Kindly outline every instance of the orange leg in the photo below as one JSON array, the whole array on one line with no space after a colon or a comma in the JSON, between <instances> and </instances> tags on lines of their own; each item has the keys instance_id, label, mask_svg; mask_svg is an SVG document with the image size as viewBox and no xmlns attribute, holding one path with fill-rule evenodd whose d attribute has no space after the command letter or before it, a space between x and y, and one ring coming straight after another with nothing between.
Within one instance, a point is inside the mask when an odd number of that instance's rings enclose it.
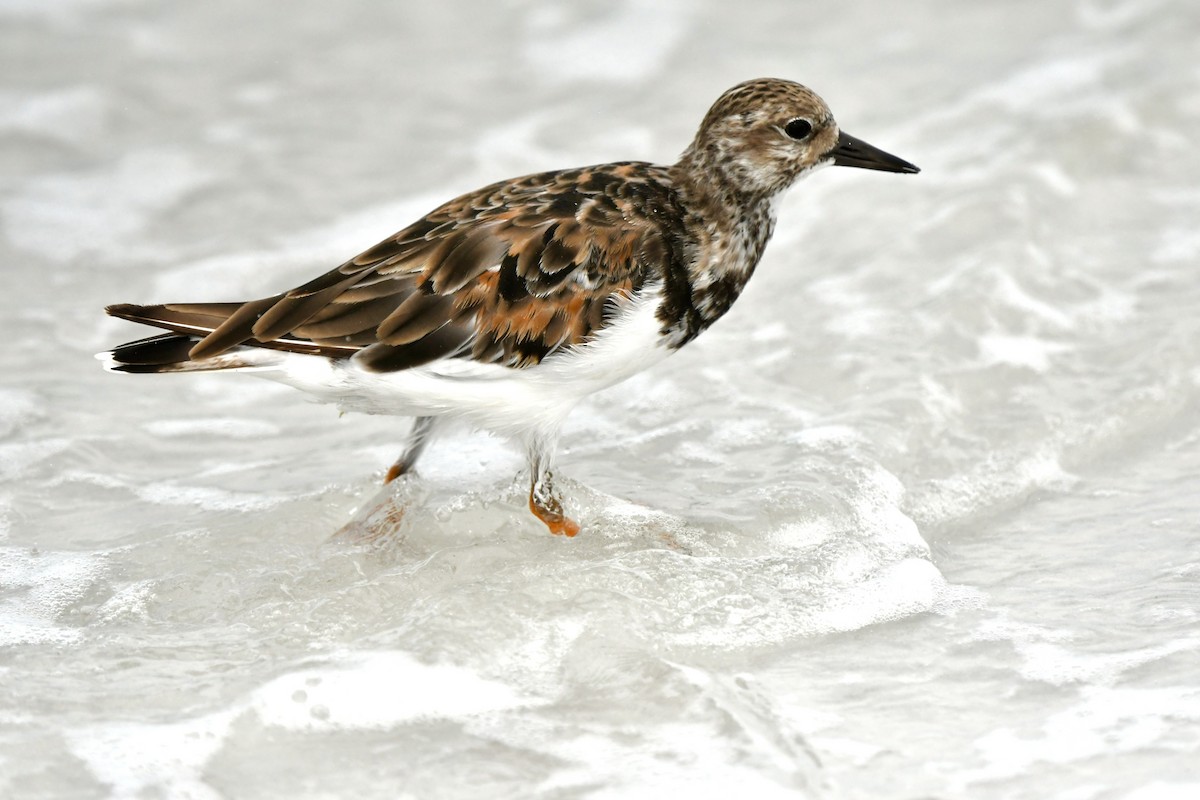
<instances>
[{"instance_id":1,"label":"orange leg","mask_svg":"<svg viewBox=\"0 0 1200 800\"><path fill-rule=\"evenodd\" d=\"M534 463L529 499L529 507L532 513L547 526L552 534L573 537L579 533L581 526L564 514L562 504L552 485L552 476L549 470L541 470L538 463Z\"/></svg>"},{"instance_id":2,"label":"orange leg","mask_svg":"<svg viewBox=\"0 0 1200 800\"><path fill-rule=\"evenodd\" d=\"M384 483L389 484L412 469L428 442L435 421L433 417L417 417L414 422L405 451L389 469L385 475Z\"/></svg>"}]
</instances>

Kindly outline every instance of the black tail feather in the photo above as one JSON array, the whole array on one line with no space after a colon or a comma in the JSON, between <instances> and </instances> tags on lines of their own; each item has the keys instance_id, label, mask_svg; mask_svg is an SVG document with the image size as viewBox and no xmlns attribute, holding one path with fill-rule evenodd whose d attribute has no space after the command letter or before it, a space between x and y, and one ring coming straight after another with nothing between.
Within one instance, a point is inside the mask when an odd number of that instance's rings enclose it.
<instances>
[{"instance_id":1,"label":"black tail feather","mask_svg":"<svg viewBox=\"0 0 1200 800\"><path fill-rule=\"evenodd\" d=\"M188 353L197 340L196 337L177 334L163 334L123 344L113 349L110 354L111 359L110 370L131 373L155 373L189 360Z\"/></svg>"},{"instance_id":2,"label":"black tail feather","mask_svg":"<svg viewBox=\"0 0 1200 800\"><path fill-rule=\"evenodd\" d=\"M121 364L134 365L160 365L177 363L188 359L188 353L197 338L178 334L163 334L123 344L115 348L112 352L113 359Z\"/></svg>"}]
</instances>

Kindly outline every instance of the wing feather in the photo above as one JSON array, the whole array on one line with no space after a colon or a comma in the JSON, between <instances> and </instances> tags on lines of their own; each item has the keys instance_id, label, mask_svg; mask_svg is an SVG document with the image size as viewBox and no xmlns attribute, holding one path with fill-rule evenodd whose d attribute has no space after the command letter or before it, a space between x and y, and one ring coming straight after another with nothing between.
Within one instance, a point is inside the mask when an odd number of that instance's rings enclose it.
<instances>
[{"instance_id":1,"label":"wing feather","mask_svg":"<svg viewBox=\"0 0 1200 800\"><path fill-rule=\"evenodd\" d=\"M444 326L437 330L411 343L400 346L378 343L365 348L354 357L366 368L378 372L390 372L413 368L452 355L466 346L472 338L470 331L454 326Z\"/></svg>"},{"instance_id":2,"label":"wing feather","mask_svg":"<svg viewBox=\"0 0 1200 800\"><path fill-rule=\"evenodd\" d=\"M412 343L449 323L454 304L453 297L443 295L414 292L407 297L391 314L380 323L376 330L377 339L390 345L402 345Z\"/></svg>"},{"instance_id":3,"label":"wing feather","mask_svg":"<svg viewBox=\"0 0 1200 800\"><path fill-rule=\"evenodd\" d=\"M309 321L294 330L294 334L301 337L316 340L334 339L369 332L373 338L381 322L395 310L395 301L388 296L355 303L331 303Z\"/></svg>"},{"instance_id":4,"label":"wing feather","mask_svg":"<svg viewBox=\"0 0 1200 800\"><path fill-rule=\"evenodd\" d=\"M268 341L284 336L302 325L327 306L355 281L354 277L344 278L341 282L323 281L319 284L314 283L313 288L304 287L287 293L260 316L251 329L254 338L260 341Z\"/></svg>"},{"instance_id":5,"label":"wing feather","mask_svg":"<svg viewBox=\"0 0 1200 800\"><path fill-rule=\"evenodd\" d=\"M354 358L368 368L381 371L406 369L446 357L463 357L515 367L534 365L554 350L584 342L607 324L614 297L634 292L648 280L662 277L663 259L682 258L676 237L662 225L674 196L667 168L631 162L527 176L458 197L331 271L284 294L238 304L179 304L149 308L166 310L139 320L202 337L189 351L192 359L211 357L238 345L263 346Z\"/></svg>"}]
</instances>

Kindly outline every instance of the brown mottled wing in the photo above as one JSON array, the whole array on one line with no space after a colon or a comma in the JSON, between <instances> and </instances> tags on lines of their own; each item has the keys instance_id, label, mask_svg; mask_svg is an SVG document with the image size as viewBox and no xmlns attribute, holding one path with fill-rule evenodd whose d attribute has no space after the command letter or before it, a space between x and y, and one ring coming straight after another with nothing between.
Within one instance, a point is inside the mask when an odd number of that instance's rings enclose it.
<instances>
[{"instance_id":1,"label":"brown mottled wing","mask_svg":"<svg viewBox=\"0 0 1200 800\"><path fill-rule=\"evenodd\" d=\"M666 168L633 162L540 174L500 183L458 198L330 272L285 294L242 304L190 350L192 359L206 358L242 343L333 354L355 354L368 368L393 372L454 355L518 368L535 364L556 349L585 341L605 324L605 313L614 294L635 292L669 256L670 241L660 224L671 195ZM172 305L181 314L189 313L190 305Z\"/></svg>"}]
</instances>

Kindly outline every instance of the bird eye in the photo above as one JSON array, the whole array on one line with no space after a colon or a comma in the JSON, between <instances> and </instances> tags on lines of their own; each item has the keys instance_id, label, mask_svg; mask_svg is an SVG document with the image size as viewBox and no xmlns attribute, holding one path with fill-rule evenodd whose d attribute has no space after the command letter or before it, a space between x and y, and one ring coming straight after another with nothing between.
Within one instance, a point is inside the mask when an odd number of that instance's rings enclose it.
<instances>
[{"instance_id":1,"label":"bird eye","mask_svg":"<svg viewBox=\"0 0 1200 800\"><path fill-rule=\"evenodd\" d=\"M812 131L812 123L805 119L801 118L797 118L788 122L784 127L784 132L790 137L797 140L807 137Z\"/></svg>"}]
</instances>

